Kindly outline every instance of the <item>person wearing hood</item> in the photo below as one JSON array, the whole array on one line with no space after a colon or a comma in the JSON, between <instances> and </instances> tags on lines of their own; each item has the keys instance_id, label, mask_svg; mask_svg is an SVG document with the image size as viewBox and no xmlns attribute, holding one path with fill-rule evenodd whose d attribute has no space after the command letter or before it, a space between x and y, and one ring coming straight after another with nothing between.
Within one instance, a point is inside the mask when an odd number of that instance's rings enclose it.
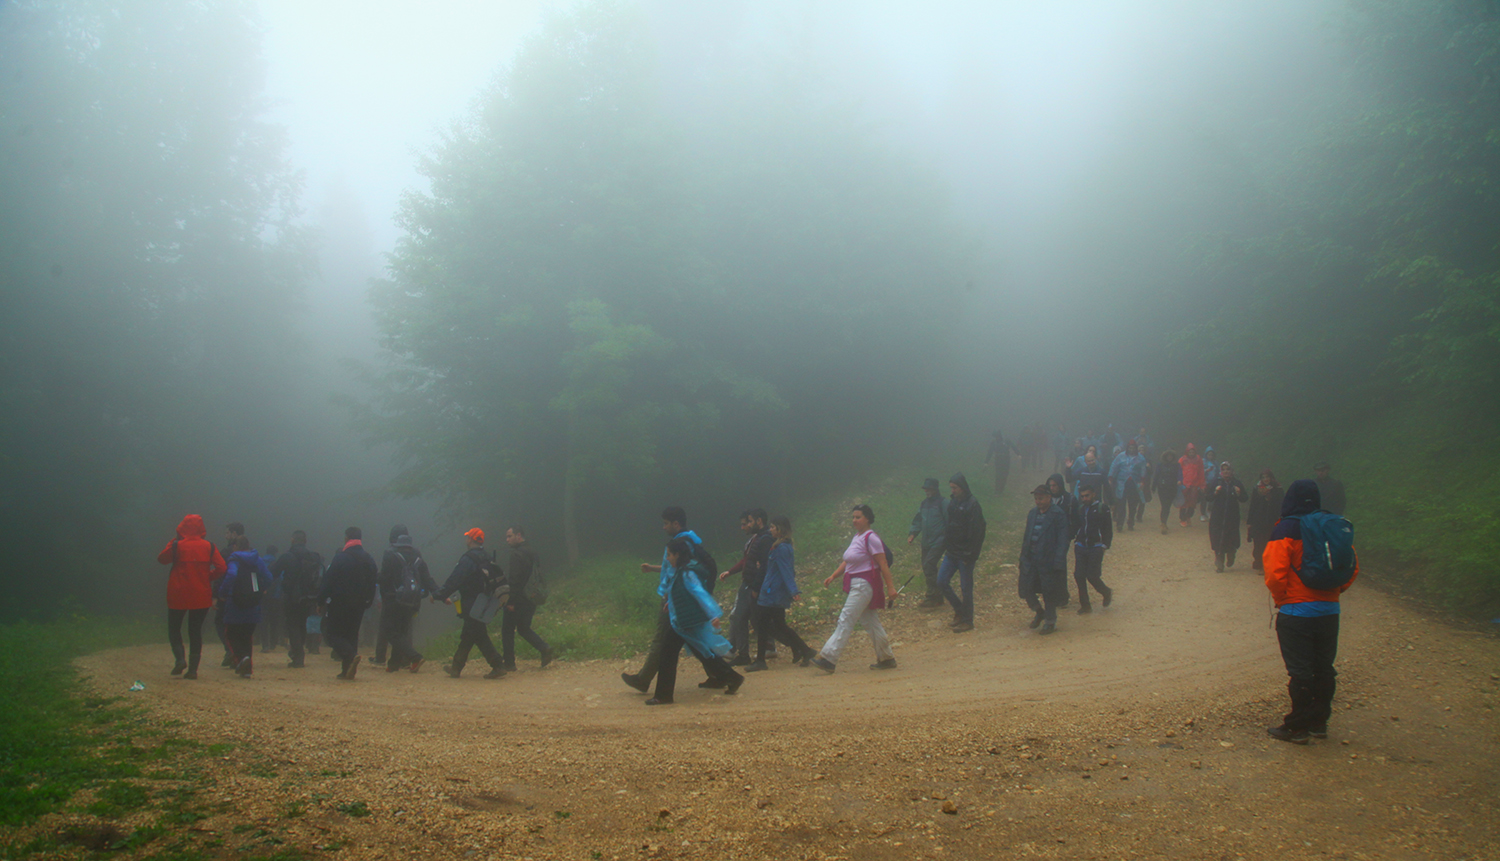
<instances>
[{"instance_id":1,"label":"person wearing hood","mask_svg":"<svg viewBox=\"0 0 1500 861\"><path fill-rule=\"evenodd\" d=\"M1019 453L1015 446L1010 442L1004 439L1002 432L997 429L994 433L990 442L985 463L994 463L995 494L999 496L1003 491L1010 472L1011 462L1011 455Z\"/></svg>"},{"instance_id":2,"label":"person wearing hood","mask_svg":"<svg viewBox=\"0 0 1500 861\"><path fill-rule=\"evenodd\" d=\"M1219 465L1218 476L1210 485L1205 500L1210 510L1209 531L1210 544L1215 556L1216 571L1223 573L1226 567L1233 567L1239 545L1240 505L1249 499L1242 482L1235 477L1233 468L1228 460Z\"/></svg>"},{"instance_id":3,"label":"person wearing hood","mask_svg":"<svg viewBox=\"0 0 1500 861\"><path fill-rule=\"evenodd\" d=\"M1186 445L1185 454L1178 460L1179 470L1179 488L1183 501L1179 510L1180 526L1190 527L1192 515L1198 504L1198 497L1206 485L1204 460L1197 452L1194 444L1190 442Z\"/></svg>"},{"instance_id":4,"label":"person wearing hood","mask_svg":"<svg viewBox=\"0 0 1500 861\"><path fill-rule=\"evenodd\" d=\"M1213 486L1214 482L1219 478L1219 464L1215 459L1215 449L1211 446L1207 446L1203 454L1204 476L1204 491L1199 494L1200 522L1206 522L1208 518L1208 511L1211 504L1207 494L1207 489Z\"/></svg>"},{"instance_id":5,"label":"person wearing hood","mask_svg":"<svg viewBox=\"0 0 1500 861\"><path fill-rule=\"evenodd\" d=\"M1289 678L1288 691L1292 707L1280 726L1268 728L1268 734L1279 740L1300 744L1308 744L1309 737L1326 738L1336 686L1336 657L1340 617L1340 597L1358 575L1357 552L1353 559L1353 569L1348 581L1336 589L1314 589L1303 582L1300 573L1303 561L1302 517L1320 511L1321 501L1317 483L1309 479L1294 481L1285 494L1281 508L1281 517L1274 527L1264 553L1264 579L1276 608L1276 633Z\"/></svg>"},{"instance_id":6,"label":"person wearing hood","mask_svg":"<svg viewBox=\"0 0 1500 861\"><path fill-rule=\"evenodd\" d=\"M171 675L196 680L202 652L202 628L214 601L213 583L227 572L227 564L219 551L206 537L207 532L200 515L190 514L185 516L176 529L176 538L169 543L158 556L158 563L170 565L167 584L168 636L174 659ZM187 622L189 651L184 655L182 631L184 618Z\"/></svg>"},{"instance_id":7,"label":"person wearing hood","mask_svg":"<svg viewBox=\"0 0 1500 861\"><path fill-rule=\"evenodd\" d=\"M360 628L364 614L374 601L378 577L378 565L362 545L362 531L358 526L345 529L345 544L330 560L319 594L319 603L324 615L322 632L334 654L341 662L340 680L354 681L361 658L359 654Z\"/></svg>"},{"instance_id":8,"label":"person wearing hood","mask_svg":"<svg viewBox=\"0 0 1500 861\"><path fill-rule=\"evenodd\" d=\"M1025 528L1021 537L1021 548L1018 564L1018 594L1035 613L1029 627L1033 629L1041 628L1040 634L1052 634L1056 628L1057 609L1067 600L1066 566L1070 529L1067 516L1052 504L1052 492L1044 485L1039 485L1033 491L1034 507L1028 514Z\"/></svg>"},{"instance_id":9,"label":"person wearing hood","mask_svg":"<svg viewBox=\"0 0 1500 861\"><path fill-rule=\"evenodd\" d=\"M641 573L659 573L657 593L662 602L657 619L657 627L644 664L638 674L622 673L621 678L627 685L643 693L649 692L653 678L659 673L663 649L672 636L667 594L674 573L669 552L664 547L661 564L641 563ZM684 509L678 506L669 506L661 512L662 529L667 537L668 548L678 538L687 541L694 557L702 553L702 539L687 526L687 516ZM720 681L710 674L709 678L700 687L721 687ZM707 591L711 590L711 584L699 583Z\"/></svg>"},{"instance_id":10,"label":"person wearing hood","mask_svg":"<svg viewBox=\"0 0 1500 861\"><path fill-rule=\"evenodd\" d=\"M665 588L663 595L670 628L663 642L656 679L655 695L644 703L648 706L674 703L678 659L684 646L690 649L703 665L713 683L704 687L723 688L726 695L736 694L745 677L734 670L723 658L730 652L730 643L716 631L723 613L703 584L714 576L697 556L693 543L685 538L674 538L668 544L664 553Z\"/></svg>"},{"instance_id":11,"label":"person wearing hood","mask_svg":"<svg viewBox=\"0 0 1500 861\"><path fill-rule=\"evenodd\" d=\"M908 537L908 545L921 538L921 561L926 587L925 597L918 606L924 610L943 606L945 601L939 581L939 573L945 547L945 534L950 500L941 497L938 480L934 478L926 478L923 484L924 498L921 502L912 520Z\"/></svg>"},{"instance_id":12,"label":"person wearing hood","mask_svg":"<svg viewBox=\"0 0 1500 861\"><path fill-rule=\"evenodd\" d=\"M499 679L506 675L503 658L495 648L488 632L487 619L475 617L476 600L486 585L485 568L497 567L484 549L485 534L481 528L476 527L465 531L466 550L445 582L431 597L432 602L443 602L455 606L462 621L460 638L452 660L442 670L452 678L460 678L472 649L477 648L491 668L484 679Z\"/></svg>"},{"instance_id":13,"label":"person wearing hood","mask_svg":"<svg viewBox=\"0 0 1500 861\"><path fill-rule=\"evenodd\" d=\"M231 545L233 551L228 561L226 574L219 582L216 592L216 606L222 609L226 632L235 672L242 678L250 679L253 669L254 632L262 617L262 603L272 578L262 557L250 547L249 539L241 534Z\"/></svg>"},{"instance_id":14,"label":"person wearing hood","mask_svg":"<svg viewBox=\"0 0 1500 861\"><path fill-rule=\"evenodd\" d=\"M1133 530L1135 521L1140 518L1142 505L1142 488L1146 473L1147 461L1140 453L1136 441L1132 440L1126 444L1125 450L1115 457L1110 467L1109 476L1114 492L1115 507L1114 518L1116 531Z\"/></svg>"},{"instance_id":15,"label":"person wearing hood","mask_svg":"<svg viewBox=\"0 0 1500 861\"><path fill-rule=\"evenodd\" d=\"M949 478L950 498L947 523L944 534L945 554L939 572L939 587L954 610L954 620L951 627L956 634L973 630L974 622L973 574L977 560L982 550L986 532L986 522L980 505L971 491L965 476L960 471ZM959 576L961 595L954 590L951 582L955 574Z\"/></svg>"},{"instance_id":16,"label":"person wearing hood","mask_svg":"<svg viewBox=\"0 0 1500 861\"><path fill-rule=\"evenodd\" d=\"M1048 478L1045 486L1049 489L1052 500L1052 505L1062 512L1069 521L1071 535L1071 528L1075 521L1077 504L1075 497L1066 490L1065 481L1061 473L1055 473Z\"/></svg>"},{"instance_id":17,"label":"person wearing hood","mask_svg":"<svg viewBox=\"0 0 1500 861\"><path fill-rule=\"evenodd\" d=\"M321 586L323 563L320 555L308 549L306 533L302 530L294 530L289 549L275 560L270 569L282 593L288 641L288 668L303 668L307 647L309 618L316 618L317 599Z\"/></svg>"},{"instance_id":18,"label":"person wearing hood","mask_svg":"<svg viewBox=\"0 0 1500 861\"><path fill-rule=\"evenodd\" d=\"M1269 467L1261 470L1259 482L1251 489L1247 513L1247 540L1253 545L1253 569L1263 571L1263 554L1273 528L1278 519L1285 492Z\"/></svg>"},{"instance_id":19,"label":"person wearing hood","mask_svg":"<svg viewBox=\"0 0 1500 861\"><path fill-rule=\"evenodd\" d=\"M385 671L395 672L405 668L417 673L425 659L413 646L413 626L423 598L434 594L439 590L425 560L414 546L406 526L398 524L390 528L389 547L384 553L380 565L377 581L381 598L381 613L379 621L383 640L391 649ZM382 656L377 654L376 664Z\"/></svg>"}]
</instances>

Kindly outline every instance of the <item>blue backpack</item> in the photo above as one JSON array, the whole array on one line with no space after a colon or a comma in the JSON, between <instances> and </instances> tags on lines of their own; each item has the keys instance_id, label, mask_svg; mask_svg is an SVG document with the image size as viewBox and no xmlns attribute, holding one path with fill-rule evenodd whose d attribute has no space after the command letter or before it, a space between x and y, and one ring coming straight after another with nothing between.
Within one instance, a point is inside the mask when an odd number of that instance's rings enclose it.
<instances>
[{"instance_id":1,"label":"blue backpack","mask_svg":"<svg viewBox=\"0 0 1500 861\"><path fill-rule=\"evenodd\" d=\"M1353 544L1353 526L1347 519L1327 511L1320 510L1299 517L1302 539L1302 563L1297 575L1308 588L1323 591L1339 589L1350 581L1354 575L1356 562Z\"/></svg>"}]
</instances>

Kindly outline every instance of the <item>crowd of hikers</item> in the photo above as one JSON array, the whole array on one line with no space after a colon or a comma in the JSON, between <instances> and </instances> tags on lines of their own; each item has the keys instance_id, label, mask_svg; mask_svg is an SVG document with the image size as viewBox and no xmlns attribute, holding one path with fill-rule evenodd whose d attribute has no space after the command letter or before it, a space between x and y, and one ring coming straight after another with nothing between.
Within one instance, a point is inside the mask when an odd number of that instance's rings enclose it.
<instances>
[{"instance_id":1,"label":"crowd of hikers","mask_svg":"<svg viewBox=\"0 0 1500 861\"><path fill-rule=\"evenodd\" d=\"M1154 493L1159 500L1161 533L1167 534L1173 508L1183 530L1204 522L1217 572L1235 566L1242 528L1277 607L1276 630L1288 673L1292 711L1268 734L1297 744L1326 735L1334 687L1340 596L1358 572L1343 486L1323 461L1315 465L1316 480L1298 480L1284 490L1267 467L1248 491L1228 460L1216 460L1213 447L1158 451L1145 429L1124 437L1112 425L1093 435L1068 438L1060 426L1051 439L1055 473L1032 491L1017 563L1019 597L1034 611L1029 627L1046 636L1058 630L1058 612L1072 603L1068 579L1070 550L1079 614L1093 613L1093 592L1107 609L1115 598L1103 575L1105 555L1119 534L1134 531ZM376 627L374 662L389 672L418 672L427 660L413 645L413 626L424 600L452 605L462 624L457 650L442 670L458 679L476 647L496 679L515 669L515 635L535 648L545 668L554 651L531 627L548 591L537 556L519 525L506 529L507 563L486 549L483 529L465 531L466 550L441 586L403 525L393 526L379 563L364 547L361 529L351 526L326 566L301 530L293 532L287 552L253 550L241 523L228 523L223 550L210 542L201 516L187 515L157 561L169 565L168 626L176 677L198 678L204 626L210 612L224 652L222 666L251 679L257 627L263 653L286 642L289 668L299 668L325 644L340 667L339 680L355 680L367 617ZM707 674L698 687L736 695L749 673L765 671L781 643L794 665L834 673L857 625L871 637L877 672L899 666L880 617L903 593L892 575L893 551L874 529L876 514L869 505L854 505L849 514L853 536L825 586L839 580L846 597L833 631L818 649L811 646L788 624L787 611L799 597L791 520L756 508L743 512L738 523L746 539L739 561L722 572L679 506L660 514L666 543L659 563L643 563L641 571L656 574L660 605L655 634L640 671L621 675L626 685L649 695L647 706L674 702L679 656L686 647ZM965 475L950 477L945 497L937 479L927 478L906 541L918 545L925 590L920 609L951 608L953 634L974 630L974 571L986 538L986 519ZM1036 424L1012 443L996 430L989 447L997 495L1005 489L1012 456L1039 470L1047 437ZM712 594L718 582L739 576L727 615ZM490 640L489 625L501 615L501 649Z\"/></svg>"}]
</instances>

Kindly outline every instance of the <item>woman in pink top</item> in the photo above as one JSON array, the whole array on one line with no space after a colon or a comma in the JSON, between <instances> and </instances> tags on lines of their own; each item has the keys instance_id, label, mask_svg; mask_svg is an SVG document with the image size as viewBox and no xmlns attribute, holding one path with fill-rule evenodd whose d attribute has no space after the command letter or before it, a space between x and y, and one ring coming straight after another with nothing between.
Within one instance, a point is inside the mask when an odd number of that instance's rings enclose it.
<instances>
[{"instance_id":1,"label":"woman in pink top","mask_svg":"<svg viewBox=\"0 0 1500 861\"><path fill-rule=\"evenodd\" d=\"M886 548L879 536L871 528L875 515L869 505L857 505L851 511L855 535L843 555L843 561L836 571L824 581L825 587L841 576L847 597L839 616L837 627L812 663L827 673L834 673L840 655L856 624L863 625L871 636L877 660L870 669L894 669L897 665L889 641L877 614L878 610L893 605L897 593L886 556Z\"/></svg>"},{"instance_id":2,"label":"woman in pink top","mask_svg":"<svg viewBox=\"0 0 1500 861\"><path fill-rule=\"evenodd\" d=\"M1192 512L1196 506L1200 494L1206 486L1206 478L1203 458L1199 456L1193 443L1188 443L1185 448L1185 453L1179 460L1183 493L1183 505L1179 511L1180 523L1184 528L1190 525Z\"/></svg>"}]
</instances>

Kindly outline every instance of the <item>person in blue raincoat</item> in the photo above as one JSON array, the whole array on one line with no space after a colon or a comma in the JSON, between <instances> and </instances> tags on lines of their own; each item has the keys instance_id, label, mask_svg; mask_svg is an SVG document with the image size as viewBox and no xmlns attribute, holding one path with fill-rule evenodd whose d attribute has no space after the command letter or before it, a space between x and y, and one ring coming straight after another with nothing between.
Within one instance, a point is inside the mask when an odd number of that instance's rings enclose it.
<instances>
[{"instance_id":1,"label":"person in blue raincoat","mask_svg":"<svg viewBox=\"0 0 1500 861\"><path fill-rule=\"evenodd\" d=\"M1142 516L1144 482L1147 470L1147 459L1140 453L1136 440L1130 440L1125 449L1115 457L1108 472L1114 496L1114 531L1119 532L1134 529L1134 524Z\"/></svg>"},{"instance_id":2,"label":"person in blue raincoat","mask_svg":"<svg viewBox=\"0 0 1500 861\"><path fill-rule=\"evenodd\" d=\"M665 634L656 681L655 695L646 701L647 705L669 704L674 701L678 659L683 647L687 646L699 659L713 682L722 683L726 694L735 694L744 681L744 676L732 669L724 659L731 649L730 643L716 631L723 612L702 584L710 575L695 557L688 539L675 537L667 546L663 576L663 597L666 602L670 628Z\"/></svg>"},{"instance_id":3,"label":"person in blue raincoat","mask_svg":"<svg viewBox=\"0 0 1500 861\"><path fill-rule=\"evenodd\" d=\"M253 670L252 657L255 630L262 618L262 601L271 581L270 573L260 554L251 549L247 538L242 535L236 537L231 545L232 552L227 563L227 572L217 586L216 603L224 614L227 641L231 651L232 665L239 676L246 679L250 678Z\"/></svg>"}]
</instances>

